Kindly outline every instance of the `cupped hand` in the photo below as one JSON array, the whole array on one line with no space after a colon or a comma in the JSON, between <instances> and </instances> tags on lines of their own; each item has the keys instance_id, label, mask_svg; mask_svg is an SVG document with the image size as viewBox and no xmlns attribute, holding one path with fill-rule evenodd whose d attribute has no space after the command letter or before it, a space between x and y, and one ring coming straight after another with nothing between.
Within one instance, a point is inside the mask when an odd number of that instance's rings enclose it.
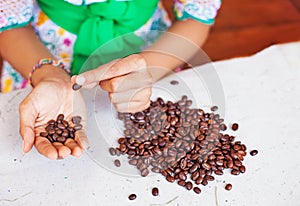
<instances>
[{"instance_id":1,"label":"cupped hand","mask_svg":"<svg viewBox=\"0 0 300 206\"><path fill-rule=\"evenodd\" d=\"M73 83L78 82L79 78L81 84L84 87L93 87L97 85L100 85L102 89L108 92L111 101L119 112L135 112L144 110L150 106L150 99L152 92L152 77L148 67L147 69L146 61L142 56L138 54L134 54L125 58L116 60L107 64L102 65L95 69L81 74L72 78Z\"/></svg>"},{"instance_id":2,"label":"cupped hand","mask_svg":"<svg viewBox=\"0 0 300 206\"><path fill-rule=\"evenodd\" d=\"M21 103L19 108L20 116L20 131L23 141L23 152L26 153L30 151L34 145L39 153L50 159L62 159L72 155L77 157L81 156L82 152L88 145L88 141L84 129L86 126L86 112L83 98L79 91L75 92L72 90L70 81L64 81L57 79L49 79L39 83ZM51 143L47 138L40 136L40 133L45 131L45 126L49 120L57 118L58 114L64 114L66 120L70 121L73 116L82 116L82 121L83 129L75 132L75 139L68 138L64 144L56 142Z\"/></svg>"}]
</instances>

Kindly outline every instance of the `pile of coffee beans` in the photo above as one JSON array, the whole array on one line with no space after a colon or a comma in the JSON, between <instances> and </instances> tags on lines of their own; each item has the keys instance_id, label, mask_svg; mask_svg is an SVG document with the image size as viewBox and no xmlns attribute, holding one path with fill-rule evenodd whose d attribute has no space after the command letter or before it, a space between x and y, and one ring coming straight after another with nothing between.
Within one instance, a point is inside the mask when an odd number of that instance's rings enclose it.
<instances>
[{"instance_id":1,"label":"pile of coffee beans","mask_svg":"<svg viewBox=\"0 0 300 206\"><path fill-rule=\"evenodd\" d=\"M128 155L130 165L134 165L140 172L141 176L145 177L149 174L150 170L155 173L159 173L165 176L166 180L171 183L175 182L188 190L193 190L196 194L201 194L201 189L194 185L201 185L206 186L209 181L215 180L214 175L223 175L225 169L229 169L232 175L238 175L245 172L246 168L242 162L246 154L246 146L239 141L235 141L235 137L231 135L222 133L228 128L219 114L211 113L207 113L201 109L196 109L190 108L193 102L186 97L188 96L183 96L182 99L174 103L170 101L165 102L162 98L152 101L149 108L141 112L133 113L119 113L118 118L124 121L124 136L118 139L119 146L116 148L109 148L110 155ZM238 124L234 123L231 127L235 132L238 128ZM214 106L210 110L217 111L218 107Z\"/></svg>"},{"instance_id":2,"label":"pile of coffee beans","mask_svg":"<svg viewBox=\"0 0 300 206\"><path fill-rule=\"evenodd\" d=\"M56 142L65 143L65 141L69 138L70 138L74 139L75 135L75 132L82 129L81 120L82 119L80 116L76 116L72 117L72 124L68 124L70 123L68 121L64 119L64 115L63 114L59 114L56 119L57 120L52 120L48 121L46 127L45 126L45 131L40 133L40 136L43 137L47 138L50 142Z\"/></svg>"}]
</instances>

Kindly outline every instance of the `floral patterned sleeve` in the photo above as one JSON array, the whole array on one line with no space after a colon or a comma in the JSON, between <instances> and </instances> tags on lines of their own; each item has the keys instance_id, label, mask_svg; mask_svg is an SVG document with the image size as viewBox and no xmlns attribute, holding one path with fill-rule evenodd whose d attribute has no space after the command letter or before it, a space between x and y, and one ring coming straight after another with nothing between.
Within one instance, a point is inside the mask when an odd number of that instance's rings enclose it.
<instances>
[{"instance_id":1,"label":"floral patterned sleeve","mask_svg":"<svg viewBox=\"0 0 300 206\"><path fill-rule=\"evenodd\" d=\"M174 9L175 15L178 20L183 20L189 18L191 18L199 21L205 24L213 24L215 18L217 14L217 12L221 5L221 0L174 0Z\"/></svg>"},{"instance_id":2,"label":"floral patterned sleeve","mask_svg":"<svg viewBox=\"0 0 300 206\"><path fill-rule=\"evenodd\" d=\"M21 27L26 25L32 20L33 8L33 0L1 0L0 3L0 32L10 29L15 28Z\"/></svg>"}]
</instances>

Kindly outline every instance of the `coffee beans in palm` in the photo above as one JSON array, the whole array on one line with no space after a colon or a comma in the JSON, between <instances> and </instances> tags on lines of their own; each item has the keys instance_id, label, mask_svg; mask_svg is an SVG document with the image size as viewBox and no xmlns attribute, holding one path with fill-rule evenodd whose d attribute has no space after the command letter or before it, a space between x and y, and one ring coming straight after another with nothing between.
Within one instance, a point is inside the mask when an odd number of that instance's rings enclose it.
<instances>
[{"instance_id":1,"label":"coffee beans in palm","mask_svg":"<svg viewBox=\"0 0 300 206\"><path fill-rule=\"evenodd\" d=\"M57 120L49 120L46 125L45 128L46 131L40 133L40 136L43 137L47 138L50 142L59 142L63 144L64 144L67 139L70 138L74 139L75 135L75 132L81 129L82 129L81 121L81 117L80 116L76 116L72 117L71 123L64 119L65 118L63 114L59 114L56 119Z\"/></svg>"}]
</instances>

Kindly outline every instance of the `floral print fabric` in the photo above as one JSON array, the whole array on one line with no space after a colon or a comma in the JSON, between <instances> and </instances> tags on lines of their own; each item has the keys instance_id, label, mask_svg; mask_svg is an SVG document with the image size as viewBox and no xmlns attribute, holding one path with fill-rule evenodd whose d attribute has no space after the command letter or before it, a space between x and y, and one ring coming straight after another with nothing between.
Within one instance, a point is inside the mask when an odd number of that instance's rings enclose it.
<instances>
[{"instance_id":1,"label":"floral print fabric","mask_svg":"<svg viewBox=\"0 0 300 206\"><path fill-rule=\"evenodd\" d=\"M53 22L41 11L39 7L30 0L2 0L0 3L0 32L5 30L22 26L28 24L32 19L32 24L38 36L45 45L57 59L63 59L66 66L69 67L72 61L73 51L73 47L76 40L76 36L60 27ZM213 23L213 20L220 5L220 0L174 0L174 9L177 19L193 18L207 24ZM160 2L154 13L147 23L134 33L145 41L145 48L152 44L160 36L161 32L152 32L156 30L165 32L171 25L171 21L166 11ZM1 87L1 92L8 92L12 90L23 88L27 85L26 80L19 75L11 66L11 65L4 61L2 71L2 76L0 77ZM71 3L77 3L80 1L68 0ZM92 0L89 1L84 3L92 3Z\"/></svg>"}]
</instances>

